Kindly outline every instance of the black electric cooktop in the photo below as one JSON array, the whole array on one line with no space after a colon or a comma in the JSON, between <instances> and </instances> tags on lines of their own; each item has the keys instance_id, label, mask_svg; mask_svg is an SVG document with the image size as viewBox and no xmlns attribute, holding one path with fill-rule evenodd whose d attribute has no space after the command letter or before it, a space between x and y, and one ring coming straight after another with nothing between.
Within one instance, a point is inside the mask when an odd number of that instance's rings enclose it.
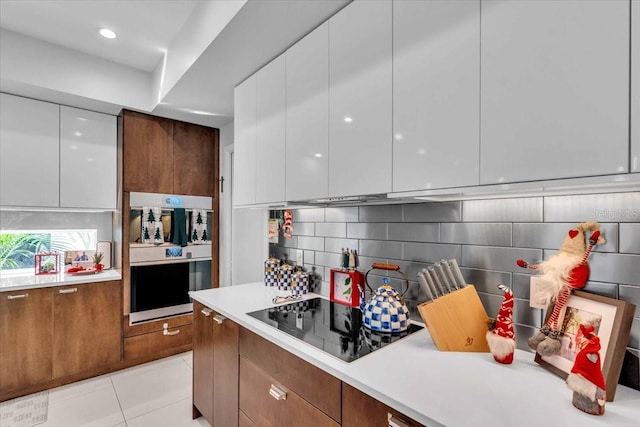
<instances>
[{"instance_id":1,"label":"black electric cooktop","mask_svg":"<svg viewBox=\"0 0 640 427\"><path fill-rule=\"evenodd\" d=\"M322 298L316 298L308 300L295 302L249 313L249 315L347 362L350 362L396 341L423 328L411 323L407 331L400 333L381 333L372 331L362 326L362 315L359 309L332 302Z\"/></svg>"}]
</instances>

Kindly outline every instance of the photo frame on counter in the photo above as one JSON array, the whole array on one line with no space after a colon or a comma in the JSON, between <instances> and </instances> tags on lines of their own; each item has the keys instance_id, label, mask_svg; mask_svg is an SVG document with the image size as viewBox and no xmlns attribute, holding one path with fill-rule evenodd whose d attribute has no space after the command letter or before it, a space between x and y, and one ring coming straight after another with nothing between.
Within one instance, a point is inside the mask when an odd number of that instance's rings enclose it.
<instances>
[{"instance_id":1,"label":"photo frame on counter","mask_svg":"<svg viewBox=\"0 0 640 427\"><path fill-rule=\"evenodd\" d=\"M359 307L359 292L358 285L364 287L364 275L360 272L356 270L330 269L330 301L354 307Z\"/></svg>"},{"instance_id":2,"label":"photo frame on counter","mask_svg":"<svg viewBox=\"0 0 640 427\"><path fill-rule=\"evenodd\" d=\"M534 360L545 368L564 379L568 376L573 365L577 354L580 350L579 346L581 338L579 331L580 324L593 325L595 334L600 338L602 369L606 384L607 401L613 401L624 358L625 351L629 341L631 325L636 306L628 302L581 291L575 291L569 298L565 308L560 314L559 323L561 327L560 339L562 343L560 353L552 356L542 356L537 352ZM551 306L547 311L547 319L554 308Z\"/></svg>"}]
</instances>

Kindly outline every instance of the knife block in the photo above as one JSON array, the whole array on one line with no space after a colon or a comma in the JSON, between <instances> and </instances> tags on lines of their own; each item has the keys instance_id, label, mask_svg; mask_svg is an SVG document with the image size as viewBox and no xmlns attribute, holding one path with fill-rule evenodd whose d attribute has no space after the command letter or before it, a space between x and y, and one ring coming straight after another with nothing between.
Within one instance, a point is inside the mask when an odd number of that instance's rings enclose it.
<instances>
[{"instance_id":1,"label":"knife block","mask_svg":"<svg viewBox=\"0 0 640 427\"><path fill-rule=\"evenodd\" d=\"M426 302L418 305L418 309L436 347L441 351L472 352L489 352L486 336L488 329L489 318L473 285L468 285L463 288L442 296L431 302Z\"/></svg>"}]
</instances>

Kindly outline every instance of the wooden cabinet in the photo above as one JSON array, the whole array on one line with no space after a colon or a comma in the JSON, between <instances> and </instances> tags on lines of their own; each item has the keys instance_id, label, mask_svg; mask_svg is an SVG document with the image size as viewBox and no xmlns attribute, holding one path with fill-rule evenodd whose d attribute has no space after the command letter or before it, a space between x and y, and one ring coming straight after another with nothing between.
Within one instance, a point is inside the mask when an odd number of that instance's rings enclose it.
<instances>
[{"instance_id":1,"label":"wooden cabinet","mask_svg":"<svg viewBox=\"0 0 640 427\"><path fill-rule=\"evenodd\" d=\"M74 208L90 208L117 209L117 187L118 179L117 156L117 117L69 107L60 106L60 206Z\"/></svg>"},{"instance_id":2,"label":"wooden cabinet","mask_svg":"<svg viewBox=\"0 0 640 427\"><path fill-rule=\"evenodd\" d=\"M188 351L192 349L193 321L191 313L131 325L128 316L124 316L124 342L123 349L125 362L137 361L141 363L178 353Z\"/></svg>"},{"instance_id":3,"label":"wooden cabinet","mask_svg":"<svg viewBox=\"0 0 640 427\"><path fill-rule=\"evenodd\" d=\"M580 2L499 1L485 0L482 4L481 37L481 184L588 176L629 172L629 2L594 1Z\"/></svg>"},{"instance_id":4,"label":"wooden cabinet","mask_svg":"<svg viewBox=\"0 0 640 427\"><path fill-rule=\"evenodd\" d=\"M206 307L195 300L194 306L193 367L193 397L194 415L200 414L213 426L235 426L239 425L238 400L238 378L239 374L238 355L238 345L239 329L238 325Z\"/></svg>"},{"instance_id":5,"label":"wooden cabinet","mask_svg":"<svg viewBox=\"0 0 640 427\"><path fill-rule=\"evenodd\" d=\"M404 191L475 185L479 184L479 172L480 24L480 0L448 1L421 1L399 0L393 2L393 191Z\"/></svg>"},{"instance_id":6,"label":"wooden cabinet","mask_svg":"<svg viewBox=\"0 0 640 427\"><path fill-rule=\"evenodd\" d=\"M630 166L631 172L640 172L640 2L636 1L631 1L631 44L632 48L631 53L631 150Z\"/></svg>"},{"instance_id":7,"label":"wooden cabinet","mask_svg":"<svg viewBox=\"0 0 640 427\"><path fill-rule=\"evenodd\" d=\"M53 374L54 378L69 376L85 371L92 371L105 366L113 365L121 360L121 294L121 281L112 281L53 288L54 310Z\"/></svg>"},{"instance_id":8,"label":"wooden cabinet","mask_svg":"<svg viewBox=\"0 0 640 427\"><path fill-rule=\"evenodd\" d=\"M255 203L256 195L256 110L256 73L235 88L234 93L234 148L233 187L233 202L235 206L251 205Z\"/></svg>"},{"instance_id":9,"label":"wooden cabinet","mask_svg":"<svg viewBox=\"0 0 640 427\"><path fill-rule=\"evenodd\" d=\"M285 55L282 54L257 72L256 87L256 204L264 203L283 202L285 198L285 148L286 128L285 67Z\"/></svg>"},{"instance_id":10,"label":"wooden cabinet","mask_svg":"<svg viewBox=\"0 0 640 427\"><path fill-rule=\"evenodd\" d=\"M373 1L356 0L348 5L329 20L329 197L386 193L392 191L392 2L387 0Z\"/></svg>"},{"instance_id":11,"label":"wooden cabinet","mask_svg":"<svg viewBox=\"0 0 640 427\"><path fill-rule=\"evenodd\" d=\"M302 200L324 198L328 197L329 111L329 23L325 22L289 49L286 54L286 176L291 178L285 182L287 200Z\"/></svg>"},{"instance_id":12,"label":"wooden cabinet","mask_svg":"<svg viewBox=\"0 0 640 427\"><path fill-rule=\"evenodd\" d=\"M211 128L125 110L122 113L123 161L124 165L123 178L124 191L203 196L213 196L216 190L217 180L216 155L218 147L218 129Z\"/></svg>"},{"instance_id":13,"label":"wooden cabinet","mask_svg":"<svg viewBox=\"0 0 640 427\"><path fill-rule=\"evenodd\" d=\"M59 207L59 109L58 105L1 93L0 98L0 206Z\"/></svg>"},{"instance_id":14,"label":"wooden cabinet","mask_svg":"<svg viewBox=\"0 0 640 427\"><path fill-rule=\"evenodd\" d=\"M371 427L387 427L391 425L413 427L418 427L423 425L398 412L370 396L343 382L342 393L342 403L343 413L342 426L347 427L357 427L365 425ZM390 424L390 419L394 420L395 424Z\"/></svg>"},{"instance_id":15,"label":"wooden cabinet","mask_svg":"<svg viewBox=\"0 0 640 427\"><path fill-rule=\"evenodd\" d=\"M51 289L30 289L26 290L5 292L0 293L0 395L4 395L6 392L51 380L53 375L52 353L53 343L54 325L52 321L53 315L53 294Z\"/></svg>"}]
</instances>

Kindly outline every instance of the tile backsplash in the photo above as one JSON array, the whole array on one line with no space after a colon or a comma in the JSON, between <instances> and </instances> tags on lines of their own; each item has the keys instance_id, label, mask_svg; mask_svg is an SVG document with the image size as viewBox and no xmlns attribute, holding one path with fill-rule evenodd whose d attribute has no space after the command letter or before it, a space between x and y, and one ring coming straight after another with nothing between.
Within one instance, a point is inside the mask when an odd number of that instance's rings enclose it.
<instances>
[{"instance_id":1,"label":"tile backsplash","mask_svg":"<svg viewBox=\"0 0 640 427\"><path fill-rule=\"evenodd\" d=\"M557 251L567 231L578 223L589 220L599 221L607 244L596 247L590 257L591 275L584 291L628 301L640 307L640 192L590 195L558 196L431 203L412 203L391 205L301 209L295 210L293 216L294 238L285 240L281 234L278 244L270 244L270 253L281 258L296 259L296 249L304 250L304 269L315 274L316 292L329 296L329 270L340 265L341 248L357 249L359 256L359 270L366 271L373 262L397 263L410 279L410 289L405 296L415 318L420 318L415 307L426 299L416 279L416 272L444 258L457 260L468 283L474 284L489 316L496 316L502 300L497 284L504 284L513 288L516 300L514 318L518 348L528 350L526 341L543 323L543 310L529 308L529 279L532 272L518 267L515 260L523 259L533 264L548 258ZM638 356L640 352L640 309L636 309L622 376L621 383L640 389L640 379L638 375ZM374 273L385 274L377 271L369 276L374 285L381 281ZM392 279L391 283L398 289L403 285L401 280Z\"/></svg>"}]
</instances>

